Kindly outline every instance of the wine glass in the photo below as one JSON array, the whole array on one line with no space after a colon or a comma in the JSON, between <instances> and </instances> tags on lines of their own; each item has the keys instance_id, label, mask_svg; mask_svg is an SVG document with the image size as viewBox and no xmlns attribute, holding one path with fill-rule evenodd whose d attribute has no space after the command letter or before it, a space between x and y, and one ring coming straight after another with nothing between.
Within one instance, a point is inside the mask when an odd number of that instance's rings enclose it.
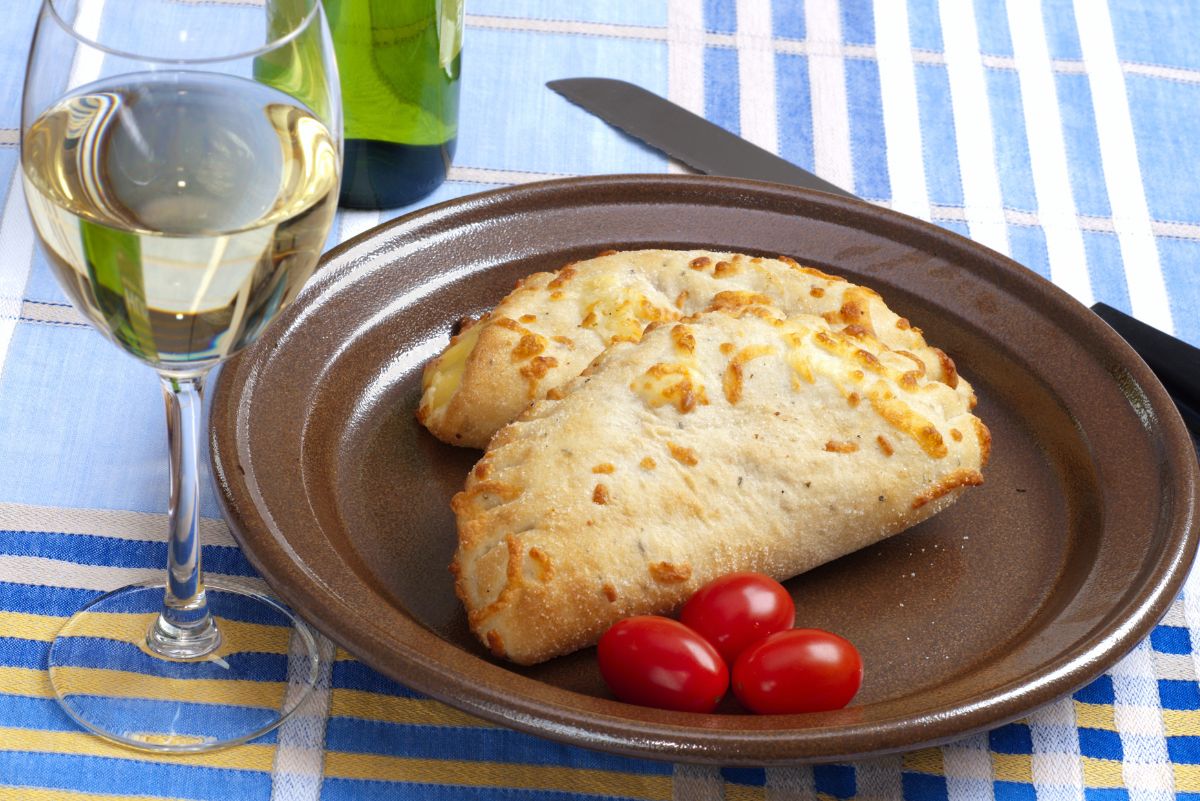
<instances>
[{"instance_id":1,"label":"wine glass","mask_svg":"<svg viewBox=\"0 0 1200 801\"><path fill-rule=\"evenodd\" d=\"M317 680L321 661L313 635L291 612L250 585L204 583L200 562L200 451L203 444L202 384L209 369L250 343L295 296L314 269L335 214L341 166L341 110L334 54L319 0L269 0L255 4L206 4L161 0L44 0L30 50L22 109L21 161L24 193L43 252L66 294L97 330L158 373L166 402L170 471L167 578L118 589L95 600L69 619L51 646L48 672L58 699L72 718L98 734L139 749L200 752L245 741L272 729L297 707Z\"/></svg>"}]
</instances>

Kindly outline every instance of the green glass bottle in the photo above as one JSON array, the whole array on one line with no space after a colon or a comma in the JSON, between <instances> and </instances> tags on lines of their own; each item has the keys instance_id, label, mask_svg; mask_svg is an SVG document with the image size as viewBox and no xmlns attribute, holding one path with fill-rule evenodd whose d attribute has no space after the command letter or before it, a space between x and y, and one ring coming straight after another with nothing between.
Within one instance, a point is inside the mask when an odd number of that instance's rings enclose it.
<instances>
[{"instance_id":1,"label":"green glass bottle","mask_svg":"<svg viewBox=\"0 0 1200 801\"><path fill-rule=\"evenodd\" d=\"M333 37L342 88L345 140L340 204L349 208L391 208L411 203L429 194L445 180L456 146L464 0L323 0Z\"/></svg>"}]
</instances>

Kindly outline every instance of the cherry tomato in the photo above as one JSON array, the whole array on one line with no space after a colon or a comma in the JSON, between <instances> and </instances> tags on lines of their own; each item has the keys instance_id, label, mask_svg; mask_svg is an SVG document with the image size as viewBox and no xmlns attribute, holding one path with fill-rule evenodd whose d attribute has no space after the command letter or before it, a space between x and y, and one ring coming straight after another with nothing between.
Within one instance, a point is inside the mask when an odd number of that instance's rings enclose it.
<instances>
[{"instance_id":1,"label":"cherry tomato","mask_svg":"<svg viewBox=\"0 0 1200 801\"><path fill-rule=\"evenodd\" d=\"M745 648L773 633L791 628L794 623L795 610L793 600L785 589L773 579L762 574L750 572L741 572L727 575L710 582L697 591L681 610L680 621L700 634L713 645L729 665L733 665L737 657Z\"/></svg>"},{"instance_id":2,"label":"cherry tomato","mask_svg":"<svg viewBox=\"0 0 1200 801\"><path fill-rule=\"evenodd\" d=\"M729 685L729 670L713 647L698 634L677 621L659 616L639 616L618 621L602 636L597 647L599 666L603 677L617 698L630 703L680 711L711 712L724 695Z\"/></svg>"},{"instance_id":3,"label":"cherry tomato","mask_svg":"<svg viewBox=\"0 0 1200 801\"><path fill-rule=\"evenodd\" d=\"M733 686L736 697L749 709L759 714L786 714L834 710L846 706L858 691L862 681L863 668L860 655L851 643L838 635L818 629L792 629L773 634L743 652L733 667Z\"/></svg>"}]
</instances>

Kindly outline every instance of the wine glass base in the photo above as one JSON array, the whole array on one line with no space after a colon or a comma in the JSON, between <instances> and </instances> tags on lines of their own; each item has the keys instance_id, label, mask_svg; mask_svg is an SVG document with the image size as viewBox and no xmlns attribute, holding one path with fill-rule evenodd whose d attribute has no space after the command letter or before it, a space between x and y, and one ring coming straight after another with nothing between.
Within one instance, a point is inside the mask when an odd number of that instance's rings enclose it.
<instances>
[{"instance_id":1,"label":"wine glass base","mask_svg":"<svg viewBox=\"0 0 1200 801\"><path fill-rule=\"evenodd\" d=\"M49 677L59 703L74 720L96 734L129 747L153 752L204 752L239 744L263 735L282 723L310 694L320 676L320 655L312 631L290 611L265 595L218 581L205 581L207 600L221 635L220 647L202 658L183 660L163 658L147 647L147 634L162 607L164 588L162 581L131 585L99 597L69 619L53 641L49 654Z\"/></svg>"}]
</instances>

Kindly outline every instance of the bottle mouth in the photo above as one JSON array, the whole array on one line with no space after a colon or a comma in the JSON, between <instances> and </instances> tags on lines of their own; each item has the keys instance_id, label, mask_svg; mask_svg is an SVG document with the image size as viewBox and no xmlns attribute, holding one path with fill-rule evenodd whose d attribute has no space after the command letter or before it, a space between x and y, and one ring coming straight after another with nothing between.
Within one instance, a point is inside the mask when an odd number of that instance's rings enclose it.
<instances>
[{"instance_id":1,"label":"bottle mouth","mask_svg":"<svg viewBox=\"0 0 1200 801\"><path fill-rule=\"evenodd\" d=\"M312 24L321 7L320 0L304 0L308 7L304 13L288 30L258 46L231 52L205 53L194 56L183 56L138 52L106 44L98 38L104 5L103 0L88 2L84 0L44 0L45 13L66 33L80 43L103 53L125 59L155 64L174 65L192 65L209 64L255 58L277 49L296 39ZM189 41L186 27L177 31L179 45L185 45ZM266 10L272 5L273 0L260 0L256 5ZM72 22L65 7L78 5ZM215 41L218 37L210 33L204 38L208 41Z\"/></svg>"}]
</instances>

